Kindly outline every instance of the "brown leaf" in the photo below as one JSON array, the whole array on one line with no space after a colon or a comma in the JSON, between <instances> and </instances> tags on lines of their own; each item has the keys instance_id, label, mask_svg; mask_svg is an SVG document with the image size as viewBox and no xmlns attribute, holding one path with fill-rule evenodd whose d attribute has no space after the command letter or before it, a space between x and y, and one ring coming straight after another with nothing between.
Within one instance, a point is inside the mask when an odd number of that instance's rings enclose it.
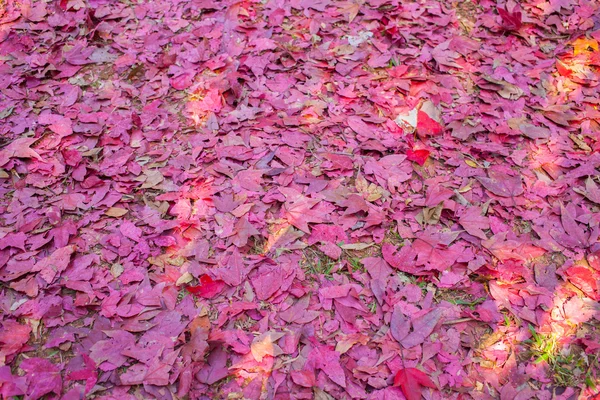
<instances>
[{"instance_id":1,"label":"brown leaf","mask_svg":"<svg viewBox=\"0 0 600 400\"><path fill-rule=\"evenodd\" d=\"M506 99L513 100L517 100L525 94L524 91L517 86L507 82L503 80L498 80L493 78L489 76L483 76L484 79L489 82L499 86L499 88L495 91L502 97Z\"/></svg>"},{"instance_id":2,"label":"brown leaf","mask_svg":"<svg viewBox=\"0 0 600 400\"><path fill-rule=\"evenodd\" d=\"M123 216L130 212L126 209L118 207L111 207L104 212L108 216L118 218Z\"/></svg>"}]
</instances>

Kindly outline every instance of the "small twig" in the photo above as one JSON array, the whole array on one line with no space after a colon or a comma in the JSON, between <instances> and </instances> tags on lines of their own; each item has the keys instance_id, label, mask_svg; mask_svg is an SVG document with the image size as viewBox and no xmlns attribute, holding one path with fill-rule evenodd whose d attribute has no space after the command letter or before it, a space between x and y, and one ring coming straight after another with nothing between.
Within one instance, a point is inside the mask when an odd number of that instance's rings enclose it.
<instances>
[{"instance_id":1,"label":"small twig","mask_svg":"<svg viewBox=\"0 0 600 400\"><path fill-rule=\"evenodd\" d=\"M468 317L464 317L466 318L462 318L448 321L443 322L442 326L443 325L447 325L458 324L460 323L473 321L475 319Z\"/></svg>"}]
</instances>

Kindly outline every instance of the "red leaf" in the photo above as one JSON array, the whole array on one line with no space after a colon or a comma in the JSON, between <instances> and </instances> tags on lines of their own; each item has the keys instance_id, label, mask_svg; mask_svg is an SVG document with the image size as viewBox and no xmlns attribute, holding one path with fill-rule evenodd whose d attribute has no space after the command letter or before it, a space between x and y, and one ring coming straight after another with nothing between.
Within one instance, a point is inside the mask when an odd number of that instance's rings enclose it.
<instances>
[{"instance_id":1,"label":"red leaf","mask_svg":"<svg viewBox=\"0 0 600 400\"><path fill-rule=\"evenodd\" d=\"M430 154L430 151L421 149L422 150L415 150L409 149L406 154L409 161L417 162L420 166L424 165Z\"/></svg>"},{"instance_id":2,"label":"red leaf","mask_svg":"<svg viewBox=\"0 0 600 400\"><path fill-rule=\"evenodd\" d=\"M442 127L439 122L433 119L425 112L420 110L417 115L417 132L419 136L433 136L441 134L443 131Z\"/></svg>"},{"instance_id":3,"label":"red leaf","mask_svg":"<svg viewBox=\"0 0 600 400\"><path fill-rule=\"evenodd\" d=\"M415 368L406 368L398 371L394 379L394 386L399 386L407 400L421 400L421 386L432 388L436 389L436 387L432 380L423 372Z\"/></svg>"},{"instance_id":4,"label":"red leaf","mask_svg":"<svg viewBox=\"0 0 600 400\"><path fill-rule=\"evenodd\" d=\"M600 295L598 293L598 286L597 282L598 278L596 274L591 270L585 267L581 266L575 265L566 270L566 274L570 282L579 289L592 299L596 300L600 299Z\"/></svg>"},{"instance_id":5,"label":"red leaf","mask_svg":"<svg viewBox=\"0 0 600 400\"><path fill-rule=\"evenodd\" d=\"M189 286L185 289L190 293L201 297L210 299L214 297L220 293L225 285L222 280L213 280L210 276L205 274L200 277L200 285L194 286Z\"/></svg>"},{"instance_id":6,"label":"red leaf","mask_svg":"<svg viewBox=\"0 0 600 400\"><path fill-rule=\"evenodd\" d=\"M562 61L557 59L556 62L556 66L557 70L561 76L566 77L570 77L572 74L572 70Z\"/></svg>"},{"instance_id":7,"label":"red leaf","mask_svg":"<svg viewBox=\"0 0 600 400\"><path fill-rule=\"evenodd\" d=\"M74 371L68 374L66 377L67 380L86 380L85 391L86 395L93 388L97 381L98 375L95 362L86 354L83 354L83 357L86 367L85 369Z\"/></svg>"},{"instance_id":8,"label":"red leaf","mask_svg":"<svg viewBox=\"0 0 600 400\"><path fill-rule=\"evenodd\" d=\"M398 27L393 24L394 23L390 24L391 21L386 17L381 18L381 23L384 28L383 29L384 33L392 37L392 38L396 36L398 32Z\"/></svg>"},{"instance_id":9,"label":"red leaf","mask_svg":"<svg viewBox=\"0 0 600 400\"><path fill-rule=\"evenodd\" d=\"M502 24L505 29L513 31L516 31L520 29L522 25L522 14L516 5L510 13L507 9L497 8L497 10L502 20Z\"/></svg>"}]
</instances>

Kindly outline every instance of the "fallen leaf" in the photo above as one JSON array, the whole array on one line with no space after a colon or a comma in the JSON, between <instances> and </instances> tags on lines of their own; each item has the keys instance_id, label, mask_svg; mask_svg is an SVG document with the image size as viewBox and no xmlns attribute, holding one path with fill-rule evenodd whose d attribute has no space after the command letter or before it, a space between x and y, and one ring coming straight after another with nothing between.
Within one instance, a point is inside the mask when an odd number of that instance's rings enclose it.
<instances>
[{"instance_id":1,"label":"fallen leaf","mask_svg":"<svg viewBox=\"0 0 600 400\"><path fill-rule=\"evenodd\" d=\"M433 136L439 135L444 131L440 123L432 118L424 111L419 111L417 117L417 124L416 128L417 132L420 137Z\"/></svg>"},{"instance_id":2,"label":"fallen leaf","mask_svg":"<svg viewBox=\"0 0 600 400\"><path fill-rule=\"evenodd\" d=\"M223 289L225 285L224 281L218 280L213 280L210 276L205 274L199 277L200 284L195 286L186 286L186 290L190 293L201 297L209 299L213 298L219 294Z\"/></svg>"},{"instance_id":3,"label":"fallen leaf","mask_svg":"<svg viewBox=\"0 0 600 400\"><path fill-rule=\"evenodd\" d=\"M488 172L488 177L478 177L479 182L488 190L495 195L503 197L516 197L524 193L521 178L518 176L513 176L491 169Z\"/></svg>"},{"instance_id":4,"label":"fallen leaf","mask_svg":"<svg viewBox=\"0 0 600 400\"><path fill-rule=\"evenodd\" d=\"M118 218L121 217L125 215L129 212L127 209L116 207L109 207L105 212L106 215L112 217Z\"/></svg>"},{"instance_id":5,"label":"fallen leaf","mask_svg":"<svg viewBox=\"0 0 600 400\"><path fill-rule=\"evenodd\" d=\"M412 328L412 332L411 332L399 342L406 348L410 348L418 345L424 342L431 334L442 317L444 313L443 309L439 308L436 308L416 318L411 321Z\"/></svg>"},{"instance_id":6,"label":"fallen leaf","mask_svg":"<svg viewBox=\"0 0 600 400\"><path fill-rule=\"evenodd\" d=\"M422 396L422 387L426 387L436 389L436 386L430 378L423 372L415 368L403 368L397 372L394 378L394 386L399 386L407 400L420 400Z\"/></svg>"},{"instance_id":7,"label":"fallen leaf","mask_svg":"<svg viewBox=\"0 0 600 400\"><path fill-rule=\"evenodd\" d=\"M13 141L7 146L4 149L0 150L0 167L6 165L11 158L32 158L37 160L42 161L42 159L38 153L30 147L39 140L35 138L20 138Z\"/></svg>"},{"instance_id":8,"label":"fallen leaf","mask_svg":"<svg viewBox=\"0 0 600 400\"><path fill-rule=\"evenodd\" d=\"M275 343L286 334L279 332L268 331L254 338L251 345L251 351L253 356L257 362L262 362L263 358L267 355L273 357L283 354L282 349Z\"/></svg>"},{"instance_id":9,"label":"fallen leaf","mask_svg":"<svg viewBox=\"0 0 600 400\"><path fill-rule=\"evenodd\" d=\"M518 6L514 6L510 13L507 8L502 8L498 7L497 10L502 20L502 26L506 29L510 31L516 31L520 29L522 25L522 14Z\"/></svg>"},{"instance_id":10,"label":"fallen leaf","mask_svg":"<svg viewBox=\"0 0 600 400\"><path fill-rule=\"evenodd\" d=\"M414 150L410 149L406 151L407 158L410 162L411 161L415 162L420 165L424 165L428 158L430 154L431 153L427 150L421 149Z\"/></svg>"},{"instance_id":11,"label":"fallen leaf","mask_svg":"<svg viewBox=\"0 0 600 400\"><path fill-rule=\"evenodd\" d=\"M599 45L596 39L590 39L583 37L576 39L572 44L574 49L573 51L575 56L581 54L585 54L589 52L595 52L599 51Z\"/></svg>"}]
</instances>

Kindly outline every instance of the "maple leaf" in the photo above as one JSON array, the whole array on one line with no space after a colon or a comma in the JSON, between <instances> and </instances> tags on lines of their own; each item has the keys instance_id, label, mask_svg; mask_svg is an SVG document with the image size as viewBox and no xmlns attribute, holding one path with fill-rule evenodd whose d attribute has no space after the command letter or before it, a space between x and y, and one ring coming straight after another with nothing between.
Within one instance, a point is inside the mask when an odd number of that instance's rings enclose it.
<instances>
[{"instance_id":1,"label":"maple leaf","mask_svg":"<svg viewBox=\"0 0 600 400\"><path fill-rule=\"evenodd\" d=\"M502 25L506 30L513 31L517 31L521 28L522 24L522 14L517 5L509 12L507 8L501 9L503 8L496 8L502 20Z\"/></svg>"},{"instance_id":2,"label":"maple leaf","mask_svg":"<svg viewBox=\"0 0 600 400\"><path fill-rule=\"evenodd\" d=\"M186 289L189 293L205 298L209 299L214 297L219 294L225 285L225 283L221 280L213 280L210 276L205 274L199 277L200 285L194 286L187 286Z\"/></svg>"},{"instance_id":3,"label":"maple leaf","mask_svg":"<svg viewBox=\"0 0 600 400\"><path fill-rule=\"evenodd\" d=\"M488 220L489 219L481 215L481 210L482 211L480 207L471 207L464 210L459 219L459 222L468 233L483 240L487 240L488 238L482 230L489 229L490 225Z\"/></svg>"},{"instance_id":4,"label":"maple leaf","mask_svg":"<svg viewBox=\"0 0 600 400\"><path fill-rule=\"evenodd\" d=\"M326 222L327 218L323 213L313 207L318 204L321 200L311 199L303 196L291 203L285 203L286 217L289 223L304 232L310 234L310 229L307 223L319 223Z\"/></svg>"},{"instance_id":5,"label":"maple leaf","mask_svg":"<svg viewBox=\"0 0 600 400\"><path fill-rule=\"evenodd\" d=\"M360 4L356 3L346 2L348 3L340 4L340 8L339 10L342 14L348 18L348 23L353 23L351 22L355 19L358 14L360 10Z\"/></svg>"},{"instance_id":6,"label":"maple leaf","mask_svg":"<svg viewBox=\"0 0 600 400\"><path fill-rule=\"evenodd\" d=\"M25 371L25 375L29 381L28 396L25 398L32 399L38 399L43 397L47 394L52 393L60 394L62 389L62 383L61 372L58 366L45 359L37 358L30 358L28 359L24 359L19 366L19 368Z\"/></svg>"},{"instance_id":7,"label":"maple leaf","mask_svg":"<svg viewBox=\"0 0 600 400\"><path fill-rule=\"evenodd\" d=\"M597 272L594 272L587 268L582 266L575 265L566 270L566 274L570 282L591 298L596 301L600 299L600 295L598 292L598 284L600 276Z\"/></svg>"},{"instance_id":8,"label":"maple leaf","mask_svg":"<svg viewBox=\"0 0 600 400\"><path fill-rule=\"evenodd\" d=\"M48 283L52 283L58 274L59 275L66 269L70 262L72 254L76 251L76 245L69 245L55 250L52 254L36 263L32 271L40 272L40 277Z\"/></svg>"},{"instance_id":9,"label":"maple leaf","mask_svg":"<svg viewBox=\"0 0 600 400\"><path fill-rule=\"evenodd\" d=\"M34 158L40 161L43 161L37 152L30 148L38 139L34 138L19 138L10 143L10 144L0 151L0 166L4 165L12 158Z\"/></svg>"},{"instance_id":10,"label":"maple leaf","mask_svg":"<svg viewBox=\"0 0 600 400\"><path fill-rule=\"evenodd\" d=\"M599 46L598 42L594 39L588 39L583 37L579 38L572 43L574 49L572 53L576 56L580 54L585 54L591 52L596 52L599 50Z\"/></svg>"},{"instance_id":11,"label":"maple leaf","mask_svg":"<svg viewBox=\"0 0 600 400\"><path fill-rule=\"evenodd\" d=\"M562 237L562 241L572 247L585 247L589 245L589 241L590 235L576 222L576 209L571 203L568 208L561 204L561 223L566 234L566 236Z\"/></svg>"},{"instance_id":12,"label":"maple leaf","mask_svg":"<svg viewBox=\"0 0 600 400\"><path fill-rule=\"evenodd\" d=\"M422 137L427 136L435 136L441 134L443 131L442 127L439 122L430 117L426 112L420 110L417 115L417 125L416 129L418 134Z\"/></svg>"},{"instance_id":13,"label":"maple leaf","mask_svg":"<svg viewBox=\"0 0 600 400\"><path fill-rule=\"evenodd\" d=\"M561 60L557 59L555 64L558 71L560 75L564 77L568 77L572 76L573 72L569 66L568 64Z\"/></svg>"},{"instance_id":14,"label":"maple leaf","mask_svg":"<svg viewBox=\"0 0 600 400\"><path fill-rule=\"evenodd\" d=\"M450 48L450 40L446 41L438 45L431 51L431 55L437 64L449 67L457 68L459 69L463 67L455 61L460 55L455 51Z\"/></svg>"},{"instance_id":15,"label":"maple leaf","mask_svg":"<svg viewBox=\"0 0 600 400\"><path fill-rule=\"evenodd\" d=\"M573 8L573 4L572 0L550 0L546 4L542 3L540 5L543 10L548 14L555 12L559 12L562 10L560 9L570 10Z\"/></svg>"},{"instance_id":16,"label":"maple leaf","mask_svg":"<svg viewBox=\"0 0 600 400\"><path fill-rule=\"evenodd\" d=\"M7 320L2 323L2 329L0 329L0 359L16 353L26 344L30 337L30 334L32 330L30 326L19 324L18 322Z\"/></svg>"},{"instance_id":17,"label":"maple leaf","mask_svg":"<svg viewBox=\"0 0 600 400\"><path fill-rule=\"evenodd\" d=\"M243 215L243 217L239 219L235 226L234 231L236 232L233 238L233 244L238 247L244 247L248 243L248 239L252 236L257 236L261 233L249 222L247 217Z\"/></svg>"},{"instance_id":18,"label":"maple leaf","mask_svg":"<svg viewBox=\"0 0 600 400\"><path fill-rule=\"evenodd\" d=\"M66 380L86 380L85 393L87 393L93 388L97 381L98 375L96 368L96 364L94 362L86 353L82 355L86 368L79 370L71 372L66 376Z\"/></svg>"},{"instance_id":19,"label":"maple leaf","mask_svg":"<svg viewBox=\"0 0 600 400\"><path fill-rule=\"evenodd\" d=\"M372 134L372 130L367 123L364 122L361 117L356 116L352 116L348 118L348 124L352 130L356 132L358 134L366 137L370 137Z\"/></svg>"},{"instance_id":20,"label":"maple leaf","mask_svg":"<svg viewBox=\"0 0 600 400\"><path fill-rule=\"evenodd\" d=\"M506 99L513 100L517 100L524 95L525 92L517 86L503 80L496 79L488 75L484 75L483 79L493 85L488 85L490 89L494 90L502 97Z\"/></svg>"},{"instance_id":21,"label":"maple leaf","mask_svg":"<svg viewBox=\"0 0 600 400\"><path fill-rule=\"evenodd\" d=\"M283 279L283 273L282 268L268 267L261 267L258 276L254 278L252 283L255 289L257 298L261 300L266 300L281 288L281 286Z\"/></svg>"},{"instance_id":22,"label":"maple leaf","mask_svg":"<svg viewBox=\"0 0 600 400\"><path fill-rule=\"evenodd\" d=\"M406 151L407 160L415 162L420 165L424 165L428 158L430 154L430 151L422 149L420 149L414 150L410 149Z\"/></svg>"},{"instance_id":23,"label":"maple leaf","mask_svg":"<svg viewBox=\"0 0 600 400\"><path fill-rule=\"evenodd\" d=\"M221 347L217 346L208 356L204 366L197 375L197 379L201 382L210 385L224 378L229 375L229 370L226 365L227 361L227 355L225 350Z\"/></svg>"},{"instance_id":24,"label":"maple leaf","mask_svg":"<svg viewBox=\"0 0 600 400\"><path fill-rule=\"evenodd\" d=\"M423 343L434 330L436 326L442 317L444 312L442 308L436 308L416 318L411 322L413 331L404 338L402 339L401 343L406 349Z\"/></svg>"},{"instance_id":25,"label":"maple leaf","mask_svg":"<svg viewBox=\"0 0 600 400\"><path fill-rule=\"evenodd\" d=\"M586 186L585 190L578 188L573 188L574 191L584 196L589 200L597 204L600 204L600 189L591 177L586 178Z\"/></svg>"},{"instance_id":26,"label":"maple leaf","mask_svg":"<svg viewBox=\"0 0 600 400\"><path fill-rule=\"evenodd\" d=\"M399 386L407 400L420 400L422 395L422 387L427 387L436 389L436 385L434 383L425 373L418 369L414 368L403 368L397 372L394 378L394 386Z\"/></svg>"},{"instance_id":27,"label":"maple leaf","mask_svg":"<svg viewBox=\"0 0 600 400\"><path fill-rule=\"evenodd\" d=\"M283 351L276 343L279 339L285 335L285 333L270 331L268 331L254 338L254 339L251 345L251 352L256 361L261 362L266 355L270 356L275 357L283 353Z\"/></svg>"},{"instance_id":28,"label":"maple leaf","mask_svg":"<svg viewBox=\"0 0 600 400\"><path fill-rule=\"evenodd\" d=\"M488 172L488 177L479 177L477 178L486 189L497 196L506 197L515 197L524 193L520 176L512 176L500 171L490 169Z\"/></svg>"},{"instance_id":29,"label":"maple leaf","mask_svg":"<svg viewBox=\"0 0 600 400\"><path fill-rule=\"evenodd\" d=\"M393 38L397 35L398 31L398 26L388 18L384 16L381 20L380 19L381 24L384 28L383 32Z\"/></svg>"}]
</instances>

